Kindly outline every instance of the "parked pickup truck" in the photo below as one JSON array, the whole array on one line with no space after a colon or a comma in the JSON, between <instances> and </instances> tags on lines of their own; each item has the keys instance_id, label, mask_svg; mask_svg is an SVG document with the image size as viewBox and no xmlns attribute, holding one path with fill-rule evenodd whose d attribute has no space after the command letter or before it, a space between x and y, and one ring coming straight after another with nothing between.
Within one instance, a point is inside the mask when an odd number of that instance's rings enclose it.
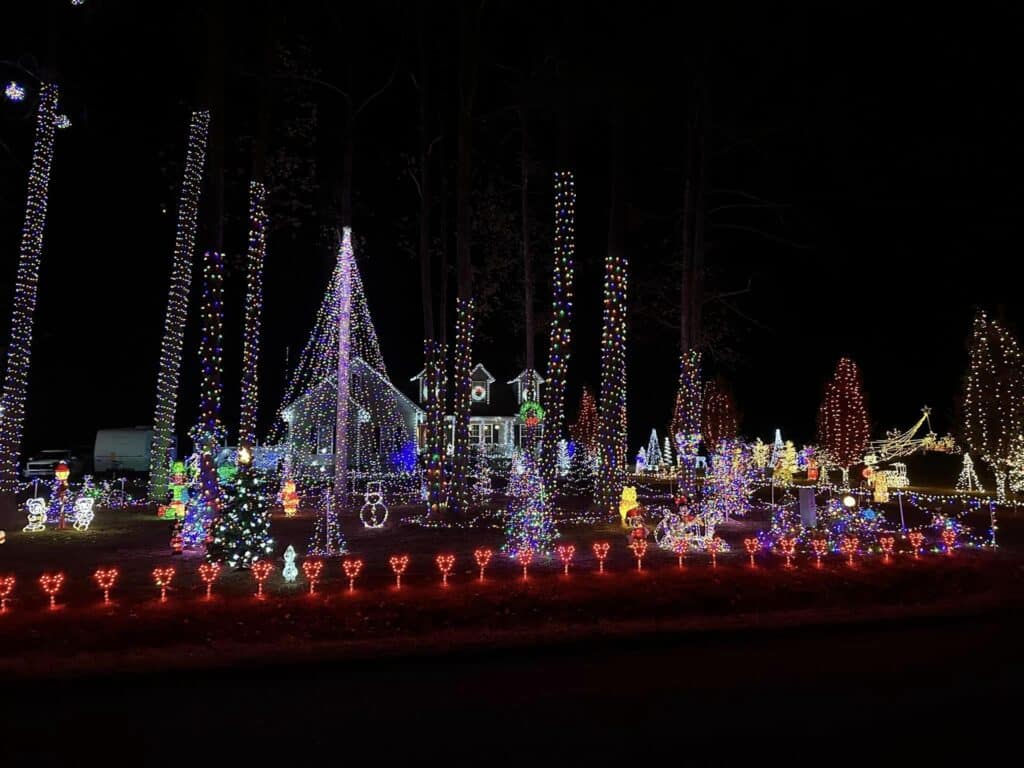
<instances>
[{"instance_id":1,"label":"parked pickup truck","mask_svg":"<svg viewBox=\"0 0 1024 768\"><path fill-rule=\"evenodd\" d=\"M26 461L23 474L26 479L37 478L53 478L55 469L58 463L65 462L69 468L72 476L80 476L84 467L84 461L67 449L48 449L39 452Z\"/></svg>"}]
</instances>

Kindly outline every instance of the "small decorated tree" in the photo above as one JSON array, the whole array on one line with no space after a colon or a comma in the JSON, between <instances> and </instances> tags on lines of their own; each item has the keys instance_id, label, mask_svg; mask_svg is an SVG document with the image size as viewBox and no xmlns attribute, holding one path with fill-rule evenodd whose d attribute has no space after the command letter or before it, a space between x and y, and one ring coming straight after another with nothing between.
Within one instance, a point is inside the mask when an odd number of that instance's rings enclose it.
<instances>
[{"instance_id":1,"label":"small decorated tree","mask_svg":"<svg viewBox=\"0 0 1024 768\"><path fill-rule=\"evenodd\" d=\"M962 468L955 487L957 491L968 492L985 492L976 473L973 461L969 453L965 452L963 460Z\"/></svg>"},{"instance_id":2,"label":"small decorated tree","mask_svg":"<svg viewBox=\"0 0 1024 768\"><path fill-rule=\"evenodd\" d=\"M824 399L820 407L818 421L819 443L831 460L843 470L843 486L849 486L849 468L862 460L869 441L869 422L864 400L860 373L856 364L850 358L841 358L838 363L833 378L827 385Z\"/></svg>"},{"instance_id":3,"label":"small decorated tree","mask_svg":"<svg viewBox=\"0 0 1024 768\"><path fill-rule=\"evenodd\" d=\"M539 469L533 457L525 452L520 458L520 469L506 516L505 529L506 541L503 549L511 555L516 556L521 552L528 551L538 555L551 553L554 539L558 536L551 513L547 506L547 495Z\"/></svg>"},{"instance_id":4,"label":"small decorated tree","mask_svg":"<svg viewBox=\"0 0 1024 768\"><path fill-rule=\"evenodd\" d=\"M584 387L576 419L570 429L571 436L576 446L577 452L582 451L589 457L597 456L597 441L598 415L596 401L589 389Z\"/></svg>"},{"instance_id":5,"label":"small decorated tree","mask_svg":"<svg viewBox=\"0 0 1024 768\"><path fill-rule=\"evenodd\" d=\"M211 539L207 549L207 557L210 562L224 564L237 569L248 569L253 563L271 554L273 550L273 541L270 536L269 499L265 491L262 476L251 466L251 456L246 448L239 450L239 468L230 491L212 528Z\"/></svg>"},{"instance_id":6,"label":"small decorated tree","mask_svg":"<svg viewBox=\"0 0 1024 768\"><path fill-rule=\"evenodd\" d=\"M702 436L707 447L717 447L722 440L731 440L736 437L738 430L738 422L735 405L732 395L720 381L714 379L704 384Z\"/></svg>"},{"instance_id":7,"label":"small decorated tree","mask_svg":"<svg viewBox=\"0 0 1024 768\"><path fill-rule=\"evenodd\" d=\"M652 428L651 433L646 451L646 465L649 471L657 471L661 469L662 459L658 438L656 430Z\"/></svg>"}]
</instances>

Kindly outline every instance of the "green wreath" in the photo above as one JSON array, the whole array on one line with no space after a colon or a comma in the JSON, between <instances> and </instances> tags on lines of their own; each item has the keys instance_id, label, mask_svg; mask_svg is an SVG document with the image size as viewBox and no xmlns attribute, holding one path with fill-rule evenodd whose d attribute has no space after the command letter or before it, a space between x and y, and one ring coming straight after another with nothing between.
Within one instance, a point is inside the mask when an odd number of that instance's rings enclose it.
<instances>
[{"instance_id":1,"label":"green wreath","mask_svg":"<svg viewBox=\"0 0 1024 768\"><path fill-rule=\"evenodd\" d=\"M545 416L545 412L542 406L538 402L532 401L525 401L520 408L519 416L523 423L529 427L534 427L539 425L543 420Z\"/></svg>"}]
</instances>

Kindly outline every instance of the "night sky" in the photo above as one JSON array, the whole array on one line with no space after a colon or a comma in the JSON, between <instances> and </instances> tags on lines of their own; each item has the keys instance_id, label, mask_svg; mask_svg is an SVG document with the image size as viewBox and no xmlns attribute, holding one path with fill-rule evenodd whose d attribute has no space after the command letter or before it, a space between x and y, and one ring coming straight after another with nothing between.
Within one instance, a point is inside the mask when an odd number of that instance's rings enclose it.
<instances>
[{"instance_id":1,"label":"night sky","mask_svg":"<svg viewBox=\"0 0 1024 768\"><path fill-rule=\"evenodd\" d=\"M711 309L721 330L708 368L731 382L742 415L742 432L768 439L776 425L798 442L814 438L814 420L826 377L841 354L861 364L875 433L911 425L923 404L933 406L935 429L954 430L967 338L975 306L1003 313L1011 328L1020 328L1013 271L1022 241L1019 15L932 9L910 14L858 4L843 14L683 8L668 11L660 4L487 3L482 13L479 93L474 124L475 194L507 212L510 237L482 238L473 245L478 282L490 277L491 313L483 318L475 357L503 381L517 374L523 363L518 225L519 120L511 107L522 101L517 70L530 69L539 94L530 104L531 210L536 220L537 317L545 319L549 293L551 180L558 153L558 111L569 112L570 155L577 174L578 275L569 407L574 411L581 384L597 385L601 279L609 201L608 114L617 82L625 93L627 253L631 265L629 352L630 452L654 426L663 431L670 417L678 363L678 222L688 101L697 60L704 63L712 115L708 143L708 291L751 290ZM25 449L90 444L97 428L150 424L171 254L174 216L189 111L200 106L208 79L207 7L197 1L160 4L90 0L80 9L65 1L19 3L0 27L0 65L4 82L33 82L11 63L54 67L74 127L58 134L42 268ZM320 79L341 84L348 77L359 96L392 84L359 115L355 142L355 228L362 249L357 253L388 368L401 386L422 367L418 265L413 244L418 200L407 173L409 157L416 154L416 4L380 3L358 11L346 9L343 26L323 10L329 3L226 4L224 46L226 248L235 261L244 250L250 136L271 19L271 51L301 51ZM296 204L269 238L260 421L266 426L284 387L286 348L294 359L308 334L334 258L323 230L338 161L338 98L325 89L275 77L270 153L308 155L316 163L311 187L281 195ZM31 149L32 105L0 104L0 329L6 338ZM424 28L448 173L453 162L459 16L455 5L429 3ZM238 406L241 274L229 274L224 417L235 434ZM195 299L187 333L179 434L194 420L198 397ZM287 137L301 103L316 105L315 141L298 151ZM546 359L546 328L538 331L538 363ZM287 209L285 200L271 200L271 215ZM757 199L759 207L722 207Z\"/></svg>"}]
</instances>

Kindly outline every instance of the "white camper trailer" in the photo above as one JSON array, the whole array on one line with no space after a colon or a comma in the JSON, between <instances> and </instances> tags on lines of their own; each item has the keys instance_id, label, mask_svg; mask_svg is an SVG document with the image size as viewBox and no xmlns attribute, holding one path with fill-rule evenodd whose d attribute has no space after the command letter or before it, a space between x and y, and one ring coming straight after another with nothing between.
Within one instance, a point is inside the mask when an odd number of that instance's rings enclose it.
<instances>
[{"instance_id":1,"label":"white camper trailer","mask_svg":"<svg viewBox=\"0 0 1024 768\"><path fill-rule=\"evenodd\" d=\"M153 439L153 429L149 427L136 427L120 429L104 429L97 432L94 450L94 469L95 473L112 472L147 472L149 468L151 448Z\"/></svg>"}]
</instances>

